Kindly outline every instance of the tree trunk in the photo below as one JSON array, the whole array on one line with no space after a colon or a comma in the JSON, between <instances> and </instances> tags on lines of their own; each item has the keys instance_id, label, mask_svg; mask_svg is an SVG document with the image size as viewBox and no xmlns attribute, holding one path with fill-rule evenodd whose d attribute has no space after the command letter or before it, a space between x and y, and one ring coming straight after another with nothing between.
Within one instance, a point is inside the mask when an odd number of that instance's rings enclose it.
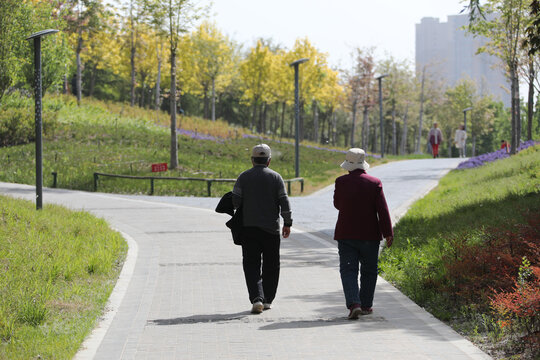
<instances>
[{"instance_id":1,"label":"tree trunk","mask_svg":"<svg viewBox=\"0 0 540 360\"><path fill-rule=\"evenodd\" d=\"M282 105L281 119L280 136L280 140L284 135L284 131L285 129L284 124L285 114L286 106L286 102L284 101L283 100Z\"/></svg>"},{"instance_id":2,"label":"tree trunk","mask_svg":"<svg viewBox=\"0 0 540 360\"><path fill-rule=\"evenodd\" d=\"M367 150L369 134L369 107L368 105L364 105L363 109L363 113L362 134L362 149Z\"/></svg>"},{"instance_id":3,"label":"tree trunk","mask_svg":"<svg viewBox=\"0 0 540 360\"><path fill-rule=\"evenodd\" d=\"M401 148L400 154L405 156L407 145L407 139L408 133L407 135L408 130L407 123L408 111L409 103L407 102L405 111L403 119L403 125L401 143L400 149Z\"/></svg>"},{"instance_id":4,"label":"tree trunk","mask_svg":"<svg viewBox=\"0 0 540 360\"><path fill-rule=\"evenodd\" d=\"M376 153L377 149L376 150L377 144L378 135L377 132L379 127L378 127L376 123L373 127L373 139L372 143L371 150L372 153Z\"/></svg>"},{"instance_id":5,"label":"tree trunk","mask_svg":"<svg viewBox=\"0 0 540 360\"><path fill-rule=\"evenodd\" d=\"M77 87L76 92L77 100L77 104L80 105L82 97L82 68L81 57L80 55L82 51L83 41L81 30L79 30L79 34L76 51L76 67L77 65L76 74L76 85Z\"/></svg>"},{"instance_id":6,"label":"tree trunk","mask_svg":"<svg viewBox=\"0 0 540 360\"><path fill-rule=\"evenodd\" d=\"M527 140L532 140L532 125L534 114L534 86L535 74L534 61L532 57L529 59L528 84L529 88L528 89L527 113Z\"/></svg>"},{"instance_id":7,"label":"tree trunk","mask_svg":"<svg viewBox=\"0 0 540 360\"><path fill-rule=\"evenodd\" d=\"M335 146L337 141L336 137L337 133L337 115L334 111L332 118L332 139L332 145Z\"/></svg>"},{"instance_id":8,"label":"tree trunk","mask_svg":"<svg viewBox=\"0 0 540 360\"><path fill-rule=\"evenodd\" d=\"M145 77L142 77L141 82L141 89L140 106L142 108L144 108L145 104L145 90L146 92L145 85Z\"/></svg>"},{"instance_id":9,"label":"tree trunk","mask_svg":"<svg viewBox=\"0 0 540 360\"><path fill-rule=\"evenodd\" d=\"M356 100L353 101L352 112L352 124L350 140L350 144L351 148L353 148L355 143L355 135L356 115L356 111L357 107L356 104Z\"/></svg>"},{"instance_id":10,"label":"tree trunk","mask_svg":"<svg viewBox=\"0 0 540 360\"><path fill-rule=\"evenodd\" d=\"M451 130L447 133L446 137L448 140L446 141L448 148L448 158L452 158L452 141L449 140L452 138L452 134Z\"/></svg>"},{"instance_id":11,"label":"tree trunk","mask_svg":"<svg viewBox=\"0 0 540 360\"><path fill-rule=\"evenodd\" d=\"M252 114L250 130L253 131L256 123L256 116L257 104L258 100L255 99L253 105Z\"/></svg>"},{"instance_id":12,"label":"tree trunk","mask_svg":"<svg viewBox=\"0 0 540 360\"><path fill-rule=\"evenodd\" d=\"M203 115L205 119L210 119L210 101L208 97L208 86L206 83L203 87L203 105L204 103Z\"/></svg>"},{"instance_id":13,"label":"tree trunk","mask_svg":"<svg viewBox=\"0 0 540 360\"><path fill-rule=\"evenodd\" d=\"M132 26L131 33L131 51L130 55L131 75L131 83L130 87L131 101L130 105L133 107L135 103L135 92L136 78L135 59L136 51L133 27Z\"/></svg>"},{"instance_id":14,"label":"tree trunk","mask_svg":"<svg viewBox=\"0 0 540 360\"><path fill-rule=\"evenodd\" d=\"M511 95L512 99L511 106L511 110L512 114L511 119L511 148L510 153L515 154L519 145L519 129L518 125L520 121L520 111L519 107L520 103L519 94L519 85L517 73L517 64L513 63L510 70L511 90Z\"/></svg>"},{"instance_id":15,"label":"tree trunk","mask_svg":"<svg viewBox=\"0 0 540 360\"><path fill-rule=\"evenodd\" d=\"M159 110L161 101L160 97L160 93L161 71L162 61L160 49L158 47L157 52L158 67L157 70L156 86L155 91L155 105L156 115L159 116ZM161 51L163 51L163 45L161 42Z\"/></svg>"},{"instance_id":16,"label":"tree trunk","mask_svg":"<svg viewBox=\"0 0 540 360\"><path fill-rule=\"evenodd\" d=\"M212 95L211 104L211 117L212 121L215 121L216 119L216 112L215 107L216 103L215 92L215 78L212 78L212 92L211 97Z\"/></svg>"},{"instance_id":17,"label":"tree trunk","mask_svg":"<svg viewBox=\"0 0 540 360\"><path fill-rule=\"evenodd\" d=\"M395 114L396 116L395 101L394 99L392 102L392 153L393 155L397 155L397 138L396 123Z\"/></svg>"},{"instance_id":18,"label":"tree trunk","mask_svg":"<svg viewBox=\"0 0 540 360\"><path fill-rule=\"evenodd\" d=\"M422 135L423 117L424 96L425 76L426 68L424 65L422 73L421 86L420 102L419 121L417 140L416 144L415 153L421 153L421 149L420 147Z\"/></svg>"},{"instance_id":19,"label":"tree trunk","mask_svg":"<svg viewBox=\"0 0 540 360\"><path fill-rule=\"evenodd\" d=\"M176 51L173 49L171 49L171 68L170 73L171 77L170 98L170 112L171 122L170 126L171 134L170 162L169 169L176 169L178 166L178 148L176 124L176 111L177 113L176 104Z\"/></svg>"},{"instance_id":20,"label":"tree trunk","mask_svg":"<svg viewBox=\"0 0 540 360\"><path fill-rule=\"evenodd\" d=\"M263 102L261 105L260 114L259 112L260 127L260 131L262 134L266 134L267 113L267 109L266 102Z\"/></svg>"},{"instance_id":21,"label":"tree trunk","mask_svg":"<svg viewBox=\"0 0 540 360\"><path fill-rule=\"evenodd\" d=\"M304 140L304 101L302 100L300 100L299 104L300 108L299 121L299 137L300 141Z\"/></svg>"},{"instance_id":22,"label":"tree trunk","mask_svg":"<svg viewBox=\"0 0 540 360\"><path fill-rule=\"evenodd\" d=\"M294 138L293 127L296 120L295 115L294 113L293 117L290 122L289 127L289 132L288 136L292 138L293 136Z\"/></svg>"},{"instance_id":23,"label":"tree trunk","mask_svg":"<svg viewBox=\"0 0 540 360\"><path fill-rule=\"evenodd\" d=\"M63 79L63 93L64 95L68 94L69 88L68 83L68 79L67 74L64 74Z\"/></svg>"},{"instance_id":24,"label":"tree trunk","mask_svg":"<svg viewBox=\"0 0 540 360\"><path fill-rule=\"evenodd\" d=\"M274 115L275 113L274 120L274 124L272 132L274 136L277 136L277 134L279 126L279 104L277 101L275 104L275 108Z\"/></svg>"},{"instance_id":25,"label":"tree trunk","mask_svg":"<svg viewBox=\"0 0 540 360\"><path fill-rule=\"evenodd\" d=\"M315 142L319 142L319 114L318 109L317 102L315 99L312 104L313 114L313 126L314 130L313 135L313 141Z\"/></svg>"},{"instance_id":26,"label":"tree trunk","mask_svg":"<svg viewBox=\"0 0 540 360\"><path fill-rule=\"evenodd\" d=\"M91 71L90 83L89 96L92 97L93 97L95 88L95 83L97 75L97 65L95 64L93 64Z\"/></svg>"}]
</instances>

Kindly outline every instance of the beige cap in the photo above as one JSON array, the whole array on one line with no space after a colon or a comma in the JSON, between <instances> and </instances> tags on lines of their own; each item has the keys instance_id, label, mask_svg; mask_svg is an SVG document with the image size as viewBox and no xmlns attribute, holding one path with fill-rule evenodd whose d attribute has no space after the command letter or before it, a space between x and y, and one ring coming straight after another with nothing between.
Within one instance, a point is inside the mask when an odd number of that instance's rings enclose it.
<instances>
[{"instance_id":1,"label":"beige cap","mask_svg":"<svg viewBox=\"0 0 540 360\"><path fill-rule=\"evenodd\" d=\"M252 157L255 158L271 158L271 150L269 146L265 144L260 144L255 146L254 146L252 150Z\"/></svg>"}]
</instances>

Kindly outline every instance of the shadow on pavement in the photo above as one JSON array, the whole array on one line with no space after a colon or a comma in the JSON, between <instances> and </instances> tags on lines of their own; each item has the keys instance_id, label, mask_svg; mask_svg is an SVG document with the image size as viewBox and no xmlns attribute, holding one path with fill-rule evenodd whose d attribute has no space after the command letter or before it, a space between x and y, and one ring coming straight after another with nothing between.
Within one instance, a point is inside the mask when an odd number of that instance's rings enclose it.
<instances>
[{"instance_id":1,"label":"shadow on pavement","mask_svg":"<svg viewBox=\"0 0 540 360\"><path fill-rule=\"evenodd\" d=\"M149 320L147 324L151 325L165 326L178 325L188 324L205 323L216 323L232 321L241 320L247 317L250 313L248 310L243 312L236 313L230 314L218 314L198 315L194 315L186 317L181 317L169 319L161 319Z\"/></svg>"}]
</instances>

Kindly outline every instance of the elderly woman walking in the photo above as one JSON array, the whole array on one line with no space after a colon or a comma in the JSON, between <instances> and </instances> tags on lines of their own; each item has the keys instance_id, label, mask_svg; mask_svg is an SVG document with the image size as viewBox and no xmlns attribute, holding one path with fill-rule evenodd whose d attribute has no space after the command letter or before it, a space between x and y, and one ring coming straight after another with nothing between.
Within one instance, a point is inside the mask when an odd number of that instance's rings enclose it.
<instances>
[{"instance_id":1,"label":"elderly woman walking","mask_svg":"<svg viewBox=\"0 0 540 360\"><path fill-rule=\"evenodd\" d=\"M339 212L335 230L334 239L338 241L341 279L347 307L349 311L348 319L356 319L361 315L371 314L378 273L378 258L380 241L385 237L388 248L393 244L393 231L390 216L380 180L365 173L369 166L365 159L365 151L358 148L350 148L347 153L345 160L340 166L350 173L339 177L335 180L334 205ZM360 288L358 282L358 274L360 270Z\"/></svg>"}]
</instances>

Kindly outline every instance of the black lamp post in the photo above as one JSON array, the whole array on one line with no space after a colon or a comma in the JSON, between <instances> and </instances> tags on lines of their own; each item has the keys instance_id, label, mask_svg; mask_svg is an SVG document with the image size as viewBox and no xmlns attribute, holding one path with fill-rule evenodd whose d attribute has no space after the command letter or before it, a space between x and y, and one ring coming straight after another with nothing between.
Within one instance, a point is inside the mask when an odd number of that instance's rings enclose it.
<instances>
[{"instance_id":1,"label":"black lamp post","mask_svg":"<svg viewBox=\"0 0 540 360\"><path fill-rule=\"evenodd\" d=\"M384 157L384 133L383 118L382 97L382 80L383 78L388 76L388 74L383 74L375 78L378 80L379 96L380 119L380 133L381 139L380 137L381 149L381 158Z\"/></svg>"},{"instance_id":2,"label":"black lamp post","mask_svg":"<svg viewBox=\"0 0 540 360\"><path fill-rule=\"evenodd\" d=\"M60 30L48 29L33 34L26 38L27 41L33 39L34 43L34 54L35 82L34 86L35 94L35 130L36 138L35 142L36 154L36 209L38 210L42 209L42 198L43 176L42 153L43 146L42 145L42 83L41 44L41 38L46 35L58 32Z\"/></svg>"},{"instance_id":3,"label":"black lamp post","mask_svg":"<svg viewBox=\"0 0 540 360\"><path fill-rule=\"evenodd\" d=\"M303 58L298 60L297 60L290 64L290 66L294 66L295 76L295 136L295 177L300 177L299 162L299 117L300 113L299 106L299 65L309 60L309 58Z\"/></svg>"},{"instance_id":4,"label":"black lamp post","mask_svg":"<svg viewBox=\"0 0 540 360\"><path fill-rule=\"evenodd\" d=\"M468 107L464 109L463 108L464 118L464 130L467 131L467 121L466 112L472 110L472 107ZM463 154L466 158L466 147L465 145Z\"/></svg>"}]
</instances>

